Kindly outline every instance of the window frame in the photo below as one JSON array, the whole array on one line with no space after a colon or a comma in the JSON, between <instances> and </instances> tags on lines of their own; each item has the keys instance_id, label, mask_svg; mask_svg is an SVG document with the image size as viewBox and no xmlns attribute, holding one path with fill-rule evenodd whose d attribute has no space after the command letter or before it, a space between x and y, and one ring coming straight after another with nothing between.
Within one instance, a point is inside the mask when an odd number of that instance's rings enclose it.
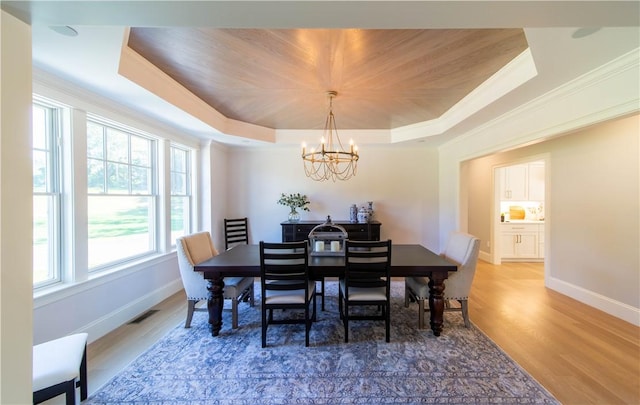
<instances>
[{"instance_id":1,"label":"window frame","mask_svg":"<svg viewBox=\"0 0 640 405\"><path fill-rule=\"evenodd\" d=\"M47 211L48 222L47 241L48 258L47 265L49 277L44 280L36 282L35 271L36 261L34 257L32 269L33 275L33 289L38 290L58 284L64 281L62 244L64 231L63 198L63 181L64 175L62 162L63 158L62 138L63 134L63 106L40 97L34 96L32 102L32 111L39 107L45 111L45 149L36 147L33 138L36 130L32 129L32 158L35 162L33 155L36 151L47 153L45 191L37 191L33 185L33 199L37 196L43 196L50 200L47 205L52 209ZM34 233L33 254L36 254L35 239L36 235ZM34 221L37 216L35 212L33 214ZM34 210L36 206L34 201Z\"/></svg>"},{"instance_id":2,"label":"window frame","mask_svg":"<svg viewBox=\"0 0 640 405\"><path fill-rule=\"evenodd\" d=\"M184 231L184 235L191 233L193 228L195 206L194 208L194 191L195 187L193 174L195 161L195 151L189 147L172 141L169 146L169 197L170 201L169 216L169 225L168 223L170 241L170 245L173 249L176 243L176 239L173 235L172 229L173 219L171 216L172 212L172 199L175 197L183 197L187 200L184 206L188 207L188 214L183 219L185 227ZM185 152L185 171L181 172L174 170L173 161L173 150ZM181 194L174 194L173 181L173 177L174 173L180 173L185 175L185 192Z\"/></svg>"},{"instance_id":3,"label":"window frame","mask_svg":"<svg viewBox=\"0 0 640 405\"><path fill-rule=\"evenodd\" d=\"M148 232L149 250L98 264L92 267L89 263L91 259L89 245L90 238L87 233L87 271L90 276L106 271L121 267L122 265L157 255L161 250L159 240L162 220L159 214L162 210L158 205L160 197L158 182L161 175L159 163L158 165L161 139L145 132L87 112L86 123L87 128L92 123L103 127L103 159L88 156L88 144L85 153L85 158L88 168L90 159L101 160L104 164L103 170L104 179L102 193L90 191L87 178L86 194L87 198L87 215L89 215L89 200L93 197L141 197L149 199L148 208ZM131 142L132 137L138 137L150 142L149 153L149 169L150 175L148 193L134 191L131 182L132 178L131 167L143 167L132 163ZM108 159L107 148L107 133L108 129L127 134L127 163ZM129 169L127 188L128 192L113 193L108 191L108 183L107 179L108 173L107 167L108 163L115 163L121 165L126 165ZM87 231L89 232L91 226L87 221Z\"/></svg>"},{"instance_id":4,"label":"window frame","mask_svg":"<svg viewBox=\"0 0 640 405\"><path fill-rule=\"evenodd\" d=\"M189 151L190 163L187 169L191 172L188 186L190 191L189 218L184 219L190 230L196 229L199 213L199 187L201 142L197 139L180 133L168 132L163 128L135 117L72 97L50 92L46 89L36 89L32 96L32 106L42 106L54 109L58 116L56 127L59 132L56 146L59 160L57 180L60 186L56 208L59 217L52 220L52 224L56 226L56 247L51 249L56 252L57 276L55 280L32 285L34 298L40 303L48 302L111 280L126 276L167 260L175 251L175 241L168 241L171 236L170 212L171 184L169 162L171 145ZM88 129L87 124L91 121L153 140L153 163L150 175L153 179L153 200L144 205L154 225L153 250L142 254L121 259L89 269L88 200ZM30 271L35 275L35 262Z\"/></svg>"}]
</instances>

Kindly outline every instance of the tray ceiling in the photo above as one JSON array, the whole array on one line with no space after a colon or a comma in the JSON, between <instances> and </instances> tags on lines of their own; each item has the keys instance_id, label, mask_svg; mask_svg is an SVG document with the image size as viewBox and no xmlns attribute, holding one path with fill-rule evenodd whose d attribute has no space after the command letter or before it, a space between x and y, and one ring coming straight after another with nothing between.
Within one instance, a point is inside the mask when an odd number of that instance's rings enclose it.
<instances>
[{"instance_id":1,"label":"tray ceiling","mask_svg":"<svg viewBox=\"0 0 640 405\"><path fill-rule=\"evenodd\" d=\"M328 105L326 94L328 90L338 91L334 106L338 129L391 129L437 118L527 48L527 42L522 29L334 29L226 29L169 27L165 28L131 28L127 45L194 94L228 118L275 129L318 129L323 127Z\"/></svg>"}]
</instances>

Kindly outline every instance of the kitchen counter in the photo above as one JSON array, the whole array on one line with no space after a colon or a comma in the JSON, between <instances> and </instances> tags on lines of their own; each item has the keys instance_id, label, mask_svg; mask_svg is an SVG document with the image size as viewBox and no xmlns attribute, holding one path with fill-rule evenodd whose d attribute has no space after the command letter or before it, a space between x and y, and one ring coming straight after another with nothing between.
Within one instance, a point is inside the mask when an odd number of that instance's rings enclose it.
<instances>
[{"instance_id":1,"label":"kitchen counter","mask_svg":"<svg viewBox=\"0 0 640 405\"><path fill-rule=\"evenodd\" d=\"M501 223L508 224L544 224L544 220L509 220L507 221Z\"/></svg>"},{"instance_id":2,"label":"kitchen counter","mask_svg":"<svg viewBox=\"0 0 640 405\"><path fill-rule=\"evenodd\" d=\"M544 259L544 243L545 225L544 221L528 220L509 220L511 221L502 223L499 229L501 236L501 247L500 252L502 260L541 261Z\"/></svg>"}]
</instances>

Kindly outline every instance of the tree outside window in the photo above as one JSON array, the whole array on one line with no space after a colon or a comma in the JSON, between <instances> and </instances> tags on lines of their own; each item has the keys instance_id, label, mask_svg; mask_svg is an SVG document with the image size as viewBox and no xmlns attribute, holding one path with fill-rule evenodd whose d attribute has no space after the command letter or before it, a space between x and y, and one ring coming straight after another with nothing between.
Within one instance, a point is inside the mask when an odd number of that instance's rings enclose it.
<instances>
[{"instance_id":1,"label":"tree outside window","mask_svg":"<svg viewBox=\"0 0 640 405\"><path fill-rule=\"evenodd\" d=\"M156 231L155 196L155 160L156 142L152 139L94 121L88 121L87 128L88 243L89 271L101 268L108 264L138 257L155 251Z\"/></svg>"},{"instance_id":2,"label":"tree outside window","mask_svg":"<svg viewBox=\"0 0 640 405\"><path fill-rule=\"evenodd\" d=\"M171 241L173 245L177 238L190 233L191 227L191 151L185 148L171 145L170 150L171 195Z\"/></svg>"},{"instance_id":3,"label":"tree outside window","mask_svg":"<svg viewBox=\"0 0 640 405\"><path fill-rule=\"evenodd\" d=\"M40 287L60 281L61 277L60 266L61 221L60 206L61 197L60 166L60 150L57 141L60 135L59 124L59 111L54 107L43 104L35 103L32 109L32 120L33 130L32 134L33 184L33 281L34 287Z\"/></svg>"}]
</instances>

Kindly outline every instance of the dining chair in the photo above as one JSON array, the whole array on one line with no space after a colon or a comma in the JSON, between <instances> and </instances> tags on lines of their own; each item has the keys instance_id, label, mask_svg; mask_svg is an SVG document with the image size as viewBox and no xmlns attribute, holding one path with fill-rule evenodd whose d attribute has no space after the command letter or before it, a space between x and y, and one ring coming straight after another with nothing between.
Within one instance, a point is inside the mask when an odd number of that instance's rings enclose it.
<instances>
[{"instance_id":1,"label":"dining chair","mask_svg":"<svg viewBox=\"0 0 640 405\"><path fill-rule=\"evenodd\" d=\"M445 311L458 311L462 313L465 327L470 328L468 309L468 299L477 264L480 243L479 239L469 234L460 232L453 232L450 236L444 252L440 255L458 265L457 272L449 272L443 295L445 302ZM409 306L411 300L417 301L419 310L418 325L420 329L425 328L424 313L429 311L428 301L429 297L429 280L425 277L405 277L405 307ZM460 306L456 307L451 305L451 301L457 301Z\"/></svg>"},{"instance_id":2,"label":"dining chair","mask_svg":"<svg viewBox=\"0 0 640 405\"><path fill-rule=\"evenodd\" d=\"M248 220L245 216L244 218L224 219L224 221L225 251L239 244L249 244L248 231Z\"/></svg>"},{"instance_id":3,"label":"dining chair","mask_svg":"<svg viewBox=\"0 0 640 405\"><path fill-rule=\"evenodd\" d=\"M178 238L176 242L177 257L182 281L187 297L187 318L185 322L185 328L190 328L192 318L195 311L206 311L208 308L197 308L196 303L209 298L208 281L204 278L203 273L194 271L194 266L218 254L214 246L209 231L196 233ZM238 329L238 302L247 299L252 307L254 303L254 277L224 277L224 290L223 297L232 301L232 329Z\"/></svg>"},{"instance_id":4,"label":"dining chair","mask_svg":"<svg viewBox=\"0 0 640 405\"><path fill-rule=\"evenodd\" d=\"M349 320L385 320L385 341L390 342L390 286L391 240L383 241L357 241L345 240L345 275L339 281L339 309L340 317L343 321L345 342L349 340ZM375 307L375 312L372 313L370 308L366 310L361 310L356 313L350 308L358 306Z\"/></svg>"},{"instance_id":5,"label":"dining chair","mask_svg":"<svg viewBox=\"0 0 640 405\"><path fill-rule=\"evenodd\" d=\"M309 347L309 335L312 324L316 319L316 293L315 281L309 277L308 258L308 241L296 242L268 243L261 240L259 245L260 253L260 262L262 297L262 347L266 348L268 324L305 324L305 346ZM281 313L286 314L284 318L274 319L273 309L287 309ZM296 313L291 313L290 309L304 310L304 318L296 317Z\"/></svg>"}]
</instances>

